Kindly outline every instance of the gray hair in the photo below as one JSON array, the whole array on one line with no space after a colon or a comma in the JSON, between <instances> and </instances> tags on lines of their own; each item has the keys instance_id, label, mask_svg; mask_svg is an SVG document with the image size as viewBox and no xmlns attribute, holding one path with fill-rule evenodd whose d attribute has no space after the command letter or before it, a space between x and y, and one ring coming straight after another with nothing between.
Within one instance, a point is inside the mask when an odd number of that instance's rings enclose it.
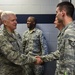
<instances>
[{"instance_id":1,"label":"gray hair","mask_svg":"<svg viewBox=\"0 0 75 75\"><path fill-rule=\"evenodd\" d=\"M1 20L3 21L8 19L9 17L9 15L15 15L15 13L11 11L4 11L1 15Z\"/></svg>"},{"instance_id":2,"label":"gray hair","mask_svg":"<svg viewBox=\"0 0 75 75\"><path fill-rule=\"evenodd\" d=\"M3 10L0 10L0 16L3 12Z\"/></svg>"}]
</instances>

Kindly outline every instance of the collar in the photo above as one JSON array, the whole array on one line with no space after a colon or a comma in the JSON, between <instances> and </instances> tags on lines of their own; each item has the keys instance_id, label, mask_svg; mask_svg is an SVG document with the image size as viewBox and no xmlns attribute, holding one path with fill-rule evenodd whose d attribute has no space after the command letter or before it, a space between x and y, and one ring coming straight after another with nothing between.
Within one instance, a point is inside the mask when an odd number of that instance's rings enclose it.
<instances>
[{"instance_id":1,"label":"collar","mask_svg":"<svg viewBox=\"0 0 75 75\"><path fill-rule=\"evenodd\" d=\"M64 33L67 28L75 22L75 21L72 21L72 22L68 24L59 32L58 37Z\"/></svg>"},{"instance_id":2,"label":"collar","mask_svg":"<svg viewBox=\"0 0 75 75\"><path fill-rule=\"evenodd\" d=\"M15 30L13 33L8 31L5 26L3 29L4 34L7 34L11 35L15 34Z\"/></svg>"},{"instance_id":3,"label":"collar","mask_svg":"<svg viewBox=\"0 0 75 75\"><path fill-rule=\"evenodd\" d=\"M36 31L36 28L32 29L34 30L28 30L28 33L32 33Z\"/></svg>"}]
</instances>

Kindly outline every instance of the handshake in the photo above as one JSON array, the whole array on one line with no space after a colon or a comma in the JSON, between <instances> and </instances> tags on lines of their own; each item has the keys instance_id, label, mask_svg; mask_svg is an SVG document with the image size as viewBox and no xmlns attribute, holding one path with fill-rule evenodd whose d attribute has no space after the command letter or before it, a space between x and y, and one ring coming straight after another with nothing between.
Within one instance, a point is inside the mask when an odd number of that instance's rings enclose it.
<instances>
[{"instance_id":1,"label":"handshake","mask_svg":"<svg viewBox=\"0 0 75 75\"><path fill-rule=\"evenodd\" d=\"M35 56L36 60L35 64L37 64L38 65L43 63L43 61L40 56Z\"/></svg>"}]
</instances>

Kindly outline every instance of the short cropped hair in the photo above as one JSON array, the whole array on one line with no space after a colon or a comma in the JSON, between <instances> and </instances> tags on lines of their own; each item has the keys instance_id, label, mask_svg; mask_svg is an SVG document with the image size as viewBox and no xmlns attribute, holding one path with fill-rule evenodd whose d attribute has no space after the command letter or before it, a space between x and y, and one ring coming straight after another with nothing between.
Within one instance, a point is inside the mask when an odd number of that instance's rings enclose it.
<instances>
[{"instance_id":1,"label":"short cropped hair","mask_svg":"<svg viewBox=\"0 0 75 75\"><path fill-rule=\"evenodd\" d=\"M73 17L74 11L74 5L71 3L67 1L65 1L60 3L56 6L60 8L59 9L60 11L65 10L67 15L68 16Z\"/></svg>"}]
</instances>

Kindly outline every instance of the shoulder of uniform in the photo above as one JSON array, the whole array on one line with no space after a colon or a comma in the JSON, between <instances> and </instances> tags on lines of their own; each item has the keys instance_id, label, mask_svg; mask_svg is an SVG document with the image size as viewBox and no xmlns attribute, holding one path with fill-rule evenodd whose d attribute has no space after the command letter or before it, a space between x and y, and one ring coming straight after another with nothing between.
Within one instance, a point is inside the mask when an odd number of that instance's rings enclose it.
<instances>
[{"instance_id":1,"label":"shoulder of uniform","mask_svg":"<svg viewBox=\"0 0 75 75\"><path fill-rule=\"evenodd\" d=\"M75 28L73 26L69 26L65 31L65 34L70 34L68 35L73 34L75 33Z\"/></svg>"},{"instance_id":2,"label":"shoulder of uniform","mask_svg":"<svg viewBox=\"0 0 75 75\"><path fill-rule=\"evenodd\" d=\"M23 32L25 33L24 34L28 32L28 30L27 30Z\"/></svg>"},{"instance_id":3,"label":"shoulder of uniform","mask_svg":"<svg viewBox=\"0 0 75 75\"><path fill-rule=\"evenodd\" d=\"M24 37L28 32L28 30L24 31L22 36Z\"/></svg>"},{"instance_id":4,"label":"shoulder of uniform","mask_svg":"<svg viewBox=\"0 0 75 75\"><path fill-rule=\"evenodd\" d=\"M42 30L37 28L36 27L36 31L41 32L42 34Z\"/></svg>"}]
</instances>

